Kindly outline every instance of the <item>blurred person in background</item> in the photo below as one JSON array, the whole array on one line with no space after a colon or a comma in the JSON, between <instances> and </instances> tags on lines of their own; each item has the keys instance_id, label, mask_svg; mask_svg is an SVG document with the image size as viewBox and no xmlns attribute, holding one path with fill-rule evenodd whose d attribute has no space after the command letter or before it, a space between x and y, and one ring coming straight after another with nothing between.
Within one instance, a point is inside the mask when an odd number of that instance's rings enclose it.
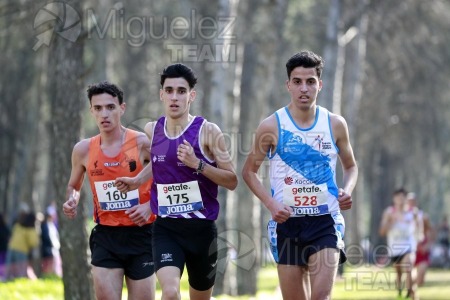
<instances>
[{"instance_id":1,"label":"blurred person in background","mask_svg":"<svg viewBox=\"0 0 450 300\"><path fill-rule=\"evenodd\" d=\"M417 242L416 259L414 265L416 269L415 276L413 276L413 279L418 286L422 286L424 284L425 276L427 270L430 263L430 253L431 247L434 241L434 231L430 221L428 215L418 208L417 198L415 193L408 193L407 198L407 202L408 210L417 213L420 223L417 232Z\"/></svg>"},{"instance_id":2,"label":"blurred person in background","mask_svg":"<svg viewBox=\"0 0 450 300\"><path fill-rule=\"evenodd\" d=\"M59 252L60 246L59 234L54 221L53 215L48 210L45 214L45 218L41 224L41 248L42 270L43 275L47 275L54 274L61 276L60 263L59 264L60 256Z\"/></svg>"},{"instance_id":3,"label":"blurred person in background","mask_svg":"<svg viewBox=\"0 0 450 300\"><path fill-rule=\"evenodd\" d=\"M437 232L437 242L440 247L442 247L444 258L443 263L443 267L447 268L450 267L449 252L449 247L450 243L449 240L450 232L450 228L448 222L448 216L444 215L441 222L438 227Z\"/></svg>"},{"instance_id":4,"label":"blurred person in background","mask_svg":"<svg viewBox=\"0 0 450 300\"><path fill-rule=\"evenodd\" d=\"M36 216L34 212L21 212L16 223L13 226L10 240L9 240L6 258L5 279L7 280L22 277L34 278L35 276L33 270L29 266L29 257L34 249L39 245L39 238L36 226Z\"/></svg>"},{"instance_id":5,"label":"blurred person in background","mask_svg":"<svg viewBox=\"0 0 450 300\"><path fill-rule=\"evenodd\" d=\"M10 236L11 233L9 228L6 223L6 222L2 213L0 213L0 282L3 277L5 273L5 265L6 255L8 243Z\"/></svg>"},{"instance_id":6,"label":"blurred person in background","mask_svg":"<svg viewBox=\"0 0 450 300\"><path fill-rule=\"evenodd\" d=\"M409 209L406 202L407 196L407 191L403 188L399 188L393 192L393 205L386 208L383 213L379 231L380 236L387 236L388 249L390 257L397 274L396 281L396 285L398 289L399 296L401 296L403 287L402 280L402 275L405 274L406 278L407 297L415 298L415 285L412 278L412 270L415 262L417 242L417 231L420 226L419 215L417 208L413 210Z\"/></svg>"}]
</instances>

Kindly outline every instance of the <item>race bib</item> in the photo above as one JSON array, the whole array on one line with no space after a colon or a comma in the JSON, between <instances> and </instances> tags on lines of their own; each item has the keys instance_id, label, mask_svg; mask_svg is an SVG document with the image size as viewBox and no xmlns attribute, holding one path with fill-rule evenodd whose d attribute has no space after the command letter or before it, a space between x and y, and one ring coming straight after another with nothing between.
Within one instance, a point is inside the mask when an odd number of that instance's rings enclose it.
<instances>
[{"instance_id":1,"label":"race bib","mask_svg":"<svg viewBox=\"0 0 450 300\"><path fill-rule=\"evenodd\" d=\"M198 182L199 181L191 181L189 182L173 184L157 184L158 198L158 209L160 215L171 215L175 214L188 213L196 211L203 209L203 203Z\"/></svg>"},{"instance_id":2,"label":"race bib","mask_svg":"<svg viewBox=\"0 0 450 300\"><path fill-rule=\"evenodd\" d=\"M317 215L320 215L328 213L328 207L327 203L328 193L327 185L325 184L314 185L316 184L306 185L285 185L283 192L283 203L289 206L294 210L292 216Z\"/></svg>"},{"instance_id":3,"label":"race bib","mask_svg":"<svg viewBox=\"0 0 450 300\"><path fill-rule=\"evenodd\" d=\"M94 183L98 201L102 210L111 211L115 211L126 210L134 206L139 204L139 193L137 189L126 193L122 193L115 187L114 180L107 181L98 181Z\"/></svg>"}]
</instances>

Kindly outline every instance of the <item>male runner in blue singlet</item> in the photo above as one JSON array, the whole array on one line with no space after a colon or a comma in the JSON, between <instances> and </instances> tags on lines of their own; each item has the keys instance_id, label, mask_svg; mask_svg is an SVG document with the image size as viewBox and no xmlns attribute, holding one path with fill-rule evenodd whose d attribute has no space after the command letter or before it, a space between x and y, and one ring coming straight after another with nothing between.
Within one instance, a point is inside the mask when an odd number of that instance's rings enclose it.
<instances>
[{"instance_id":1,"label":"male runner in blue singlet","mask_svg":"<svg viewBox=\"0 0 450 300\"><path fill-rule=\"evenodd\" d=\"M261 122L256 131L255 142L248 156L242 171L244 180L253 192L270 211L273 219L269 222L269 235L274 242L271 246L275 258L278 264L278 273L283 299L329 299L339 262L345 262L343 237L345 225L340 210L350 209L352 204L351 194L356 184L358 170L350 143L347 125L343 117L333 114L316 104L317 95L322 87L321 74L323 66L322 58L313 52L304 51L291 56L286 65L288 78L286 86L291 98L289 103ZM257 174L260 167L266 156L269 158L271 193L267 192ZM343 166L343 187L338 188L335 178L335 169L338 156Z\"/></svg>"}]
</instances>

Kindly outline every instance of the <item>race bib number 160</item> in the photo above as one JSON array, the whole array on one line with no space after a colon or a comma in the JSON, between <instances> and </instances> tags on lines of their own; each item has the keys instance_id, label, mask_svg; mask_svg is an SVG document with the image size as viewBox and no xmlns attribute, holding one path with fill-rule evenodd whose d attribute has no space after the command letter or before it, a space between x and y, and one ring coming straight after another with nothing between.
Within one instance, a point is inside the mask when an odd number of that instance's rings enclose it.
<instances>
[{"instance_id":1,"label":"race bib number 160","mask_svg":"<svg viewBox=\"0 0 450 300\"><path fill-rule=\"evenodd\" d=\"M98 201L102 210L113 211L125 210L139 204L139 194L138 190L135 190L124 193L121 192L115 187L114 180L108 181L99 181L95 182L95 187Z\"/></svg>"}]
</instances>

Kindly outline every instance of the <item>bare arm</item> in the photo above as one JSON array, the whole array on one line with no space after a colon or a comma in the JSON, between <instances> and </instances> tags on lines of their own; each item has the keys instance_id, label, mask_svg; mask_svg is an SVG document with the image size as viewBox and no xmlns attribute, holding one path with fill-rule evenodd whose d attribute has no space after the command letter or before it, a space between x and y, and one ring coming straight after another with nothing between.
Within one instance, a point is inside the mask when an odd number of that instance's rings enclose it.
<instances>
[{"instance_id":1,"label":"bare arm","mask_svg":"<svg viewBox=\"0 0 450 300\"><path fill-rule=\"evenodd\" d=\"M216 124L207 122L202 130L202 143L206 151L210 154L217 164L217 168L209 164L205 164L202 174L213 182L230 190L234 190L236 187L238 182L235 170L230 157L229 153L226 148L225 140L222 132ZM196 157L194 152L192 150L192 146L185 140L184 144L179 146L177 155L179 160L189 167L196 169L199 165L200 159Z\"/></svg>"},{"instance_id":2,"label":"bare arm","mask_svg":"<svg viewBox=\"0 0 450 300\"><path fill-rule=\"evenodd\" d=\"M147 202L134 206L124 212L126 213L132 222L139 226L146 224L152 213L150 206L150 204L147 200ZM150 142L146 134L140 133L137 138L137 141L139 149L139 158L142 165L145 166L149 163L150 159Z\"/></svg>"},{"instance_id":3,"label":"bare arm","mask_svg":"<svg viewBox=\"0 0 450 300\"><path fill-rule=\"evenodd\" d=\"M274 114L263 121L259 126L256 131L255 141L252 146L251 150L246 160L242 170L243 179L250 189L270 211L273 220L279 223L285 222L290 216L292 209L288 206L274 200L261 181L258 176L257 173L267 154L270 149L276 145L277 125Z\"/></svg>"},{"instance_id":4,"label":"bare arm","mask_svg":"<svg viewBox=\"0 0 450 300\"><path fill-rule=\"evenodd\" d=\"M427 214L424 214L423 217L424 232L425 236L427 239L427 249L429 250L435 241L436 237L436 233Z\"/></svg>"},{"instance_id":5,"label":"bare arm","mask_svg":"<svg viewBox=\"0 0 450 300\"><path fill-rule=\"evenodd\" d=\"M382 218L379 229L379 235L383 237L386 236L387 232L388 232L392 225L393 218L392 211L392 207L387 207L383 213Z\"/></svg>"},{"instance_id":6,"label":"bare arm","mask_svg":"<svg viewBox=\"0 0 450 300\"><path fill-rule=\"evenodd\" d=\"M330 117L333 130L333 134L339 151L339 156L343 169L343 187L339 191L338 198L340 209L345 210L350 209L352 205L352 197L351 195L356 184L358 175L358 169L353 152L349 139L348 127L344 118L334 114L330 114Z\"/></svg>"},{"instance_id":7,"label":"bare arm","mask_svg":"<svg viewBox=\"0 0 450 300\"><path fill-rule=\"evenodd\" d=\"M117 189L122 192L127 192L133 190L138 189L140 185L151 179L153 175L152 172L152 166L151 161L152 160L148 159L148 164L144 168L137 176L133 177L120 177L116 178L115 183ZM144 130L149 140L148 153L150 153L150 142L152 139L153 133L153 129L155 125L155 122L148 122L145 127Z\"/></svg>"},{"instance_id":8,"label":"bare arm","mask_svg":"<svg viewBox=\"0 0 450 300\"><path fill-rule=\"evenodd\" d=\"M87 139L81 141L74 146L72 154L72 166L70 178L67 186L66 195L66 201L63 205L63 211L66 216L71 219L75 218L77 214L77 208L79 201L80 190L82 185L86 169L85 167L87 159L89 147L89 140Z\"/></svg>"}]
</instances>

